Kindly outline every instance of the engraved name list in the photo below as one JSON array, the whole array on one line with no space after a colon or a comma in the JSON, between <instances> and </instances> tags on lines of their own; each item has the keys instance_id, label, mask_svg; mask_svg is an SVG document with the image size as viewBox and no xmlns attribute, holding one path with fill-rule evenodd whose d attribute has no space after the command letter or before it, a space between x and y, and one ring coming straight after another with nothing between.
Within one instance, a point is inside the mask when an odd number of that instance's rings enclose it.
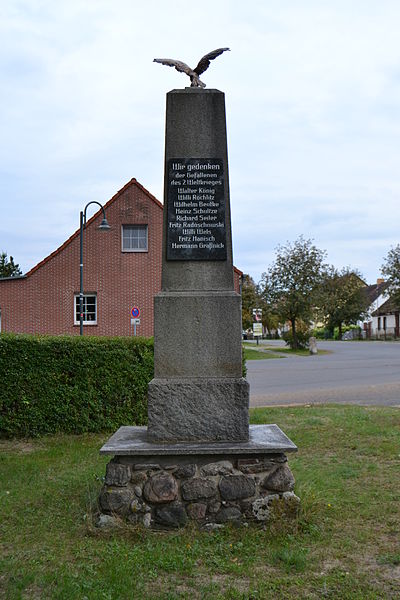
<instances>
[{"instance_id":1,"label":"engraved name list","mask_svg":"<svg viewBox=\"0 0 400 600\"><path fill-rule=\"evenodd\" d=\"M226 260L225 200L224 191L223 160L219 159L202 158L190 159L175 158L168 161L168 184L167 260Z\"/></svg>"}]
</instances>

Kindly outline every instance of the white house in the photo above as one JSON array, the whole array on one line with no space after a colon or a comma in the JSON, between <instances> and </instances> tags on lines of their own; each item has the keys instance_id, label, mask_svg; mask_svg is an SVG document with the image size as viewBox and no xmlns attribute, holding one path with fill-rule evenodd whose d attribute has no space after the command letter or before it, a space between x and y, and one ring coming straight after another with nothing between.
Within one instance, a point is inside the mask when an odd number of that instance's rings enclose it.
<instances>
[{"instance_id":1,"label":"white house","mask_svg":"<svg viewBox=\"0 0 400 600\"><path fill-rule=\"evenodd\" d=\"M380 339L392 338L396 338L400 337L400 307L395 304L393 300L390 298L385 302L376 310L372 313L372 335Z\"/></svg>"},{"instance_id":2,"label":"white house","mask_svg":"<svg viewBox=\"0 0 400 600\"><path fill-rule=\"evenodd\" d=\"M378 324L377 319L372 315L389 300L389 296L386 291L388 284L382 279L377 279L376 284L368 285L364 288L369 302L369 307L366 315L363 321L359 321L357 324L362 330L364 338L368 338L375 337Z\"/></svg>"}]
</instances>

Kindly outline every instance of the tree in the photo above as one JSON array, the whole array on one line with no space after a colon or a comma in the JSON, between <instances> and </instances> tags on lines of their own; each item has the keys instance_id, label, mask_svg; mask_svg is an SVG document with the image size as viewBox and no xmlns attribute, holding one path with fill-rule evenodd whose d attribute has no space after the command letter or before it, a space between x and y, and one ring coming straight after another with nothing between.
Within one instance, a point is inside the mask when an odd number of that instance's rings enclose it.
<instances>
[{"instance_id":1,"label":"tree","mask_svg":"<svg viewBox=\"0 0 400 600\"><path fill-rule=\"evenodd\" d=\"M22 275L22 272L18 264L15 264L12 255L8 260L6 252L0 252L0 277L12 277Z\"/></svg>"},{"instance_id":2,"label":"tree","mask_svg":"<svg viewBox=\"0 0 400 600\"><path fill-rule=\"evenodd\" d=\"M369 302L365 290L365 284L357 270L353 270L347 267L339 271L334 267L330 266L324 272L317 300L318 312L326 324L327 328L333 332L334 328L338 326L339 332L339 339L342 339L342 326L354 324L366 314Z\"/></svg>"},{"instance_id":3,"label":"tree","mask_svg":"<svg viewBox=\"0 0 400 600\"><path fill-rule=\"evenodd\" d=\"M382 273L387 280L388 284L387 290L396 307L400 307L400 243L398 245L392 248L388 253L381 268Z\"/></svg>"},{"instance_id":4,"label":"tree","mask_svg":"<svg viewBox=\"0 0 400 600\"><path fill-rule=\"evenodd\" d=\"M274 306L276 311L284 321L290 321L292 330L292 337L291 346L296 350L299 346L296 328L298 320L309 322L314 304L314 297L320 285L326 253L313 245L312 240L306 240L301 236L293 243L287 242L286 246L277 246L275 261L262 276L263 296L267 303Z\"/></svg>"}]
</instances>

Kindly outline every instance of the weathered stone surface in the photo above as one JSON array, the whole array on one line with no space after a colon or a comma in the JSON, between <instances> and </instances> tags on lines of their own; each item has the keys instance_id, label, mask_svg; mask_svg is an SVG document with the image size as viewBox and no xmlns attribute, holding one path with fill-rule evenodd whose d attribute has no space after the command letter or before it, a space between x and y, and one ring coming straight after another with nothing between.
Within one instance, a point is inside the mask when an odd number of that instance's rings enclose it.
<instances>
[{"instance_id":1,"label":"weathered stone surface","mask_svg":"<svg viewBox=\"0 0 400 600\"><path fill-rule=\"evenodd\" d=\"M239 521L242 517L240 509L236 507L230 506L222 507L216 515L214 520L218 523L224 523L234 521Z\"/></svg>"},{"instance_id":2,"label":"weathered stone surface","mask_svg":"<svg viewBox=\"0 0 400 600\"><path fill-rule=\"evenodd\" d=\"M147 513L143 516L143 523L144 527L149 528L151 527L152 518L150 513L151 512Z\"/></svg>"},{"instance_id":3,"label":"weathered stone surface","mask_svg":"<svg viewBox=\"0 0 400 600\"><path fill-rule=\"evenodd\" d=\"M95 526L99 528L114 528L120 526L121 523L119 519L111 515L104 514L100 514L97 519L95 523Z\"/></svg>"},{"instance_id":4,"label":"weathered stone surface","mask_svg":"<svg viewBox=\"0 0 400 600\"><path fill-rule=\"evenodd\" d=\"M201 499L211 498L216 495L217 491L217 487L215 482L211 480L204 478L199 477L187 480L181 484L181 492L183 499L187 501L191 501Z\"/></svg>"},{"instance_id":5,"label":"weathered stone surface","mask_svg":"<svg viewBox=\"0 0 400 600\"><path fill-rule=\"evenodd\" d=\"M203 520L205 518L207 509L207 505L204 503L192 503L188 505L187 504L186 510L189 517L190 518L197 521L199 520Z\"/></svg>"},{"instance_id":6,"label":"weathered stone surface","mask_svg":"<svg viewBox=\"0 0 400 600\"><path fill-rule=\"evenodd\" d=\"M160 524L165 526L172 527L181 527L185 525L187 521L187 516L186 511L184 507L181 503L174 503L156 509L155 514L155 521Z\"/></svg>"},{"instance_id":7,"label":"weathered stone surface","mask_svg":"<svg viewBox=\"0 0 400 600\"><path fill-rule=\"evenodd\" d=\"M155 463L138 463L133 466L133 470L138 471L157 470L161 470L161 466L159 464Z\"/></svg>"},{"instance_id":8,"label":"weathered stone surface","mask_svg":"<svg viewBox=\"0 0 400 600\"><path fill-rule=\"evenodd\" d=\"M129 513L126 518L126 519L128 522L129 523L135 525L143 523L143 514L141 513Z\"/></svg>"},{"instance_id":9,"label":"weathered stone surface","mask_svg":"<svg viewBox=\"0 0 400 600\"><path fill-rule=\"evenodd\" d=\"M120 486L122 487L127 485L130 479L131 475L131 471L129 466L111 462L106 465L106 474L105 481L106 485L115 486Z\"/></svg>"},{"instance_id":10,"label":"weathered stone surface","mask_svg":"<svg viewBox=\"0 0 400 600\"><path fill-rule=\"evenodd\" d=\"M248 383L244 378L222 377L194 377L181 379L174 377L162 379L154 379L149 383L148 394L149 417L148 426L148 441L153 442L206 441L247 441L249 437L248 415L249 397L249 388ZM196 373L195 366L193 372Z\"/></svg>"},{"instance_id":11,"label":"weathered stone surface","mask_svg":"<svg viewBox=\"0 0 400 600\"><path fill-rule=\"evenodd\" d=\"M316 355L318 352L317 345L317 341L315 337L310 337L309 342L309 351L311 355Z\"/></svg>"},{"instance_id":12,"label":"weathered stone surface","mask_svg":"<svg viewBox=\"0 0 400 600\"><path fill-rule=\"evenodd\" d=\"M289 491L293 490L295 484L295 480L291 471L288 465L284 464L276 469L273 473L265 478L261 484L261 487L265 489L278 492L282 492Z\"/></svg>"},{"instance_id":13,"label":"weathered stone surface","mask_svg":"<svg viewBox=\"0 0 400 600\"><path fill-rule=\"evenodd\" d=\"M134 491L135 495L139 498L142 497L143 491L141 486L137 485L134 487Z\"/></svg>"},{"instance_id":14,"label":"weathered stone surface","mask_svg":"<svg viewBox=\"0 0 400 600\"><path fill-rule=\"evenodd\" d=\"M208 510L210 514L215 514L220 510L221 506L221 502L220 502L217 500L213 500L209 502L208 506Z\"/></svg>"},{"instance_id":15,"label":"weathered stone surface","mask_svg":"<svg viewBox=\"0 0 400 600\"><path fill-rule=\"evenodd\" d=\"M151 511L151 508L145 503L135 498L136 499L133 499L130 505L130 511L133 513L143 512L142 513Z\"/></svg>"},{"instance_id":16,"label":"weathered stone surface","mask_svg":"<svg viewBox=\"0 0 400 600\"><path fill-rule=\"evenodd\" d=\"M186 464L188 465L183 465L177 468L173 473L176 478L183 479L187 478L192 477L195 475L196 471L196 465L194 464Z\"/></svg>"},{"instance_id":17,"label":"weathered stone surface","mask_svg":"<svg viewBox=\"0 0 400 600\"><path fill-rule=\"evenodd\" d=\"M233 472L233 464L229 461L220 461L203 466L200 470L200 474L203 476L208 476L225 475Z\"/></svg>"},{"instance_id":18,"label":"weathered stone surface","mask_svg":"<svg viewBox=\"0 0 400 600\"><path fill-rule=\"evenodd\" d=\"M240 501L240 508L244 517L248 518L252 518L253 516L253 504L254 500L250 499L245 499Z\"/></svg>"},{"instance_id":19,"label":"weathered stone surface","mask_svg":"<svg viewBox=\"0 0 400 600\"><path fill-rule=\"evenodd\" d=\"M258 499L253 502L253 514L256 519L260 521L275 520L283 520L292 519L297 516L300 506L300 499L292 492L286 492L280 496L276 494L271 494Z\"/></svg>"},{"instance_id":20,"label":"weathered stone surface","mask_svg":"<svg viewBox=\"0 0 400 600\"><path fill-rule=\"evenodd\" d=\"M229 455L241 457L245 455L275 455L279 453L296 452L297 447L282 431L276 424L249 425L249 438L247 442L237 443L237 441L188 441L184 444L162 441L149 441L147 428L143 426L122 426L101 448L100 453L124 457L143 457L143 463L148 456L171 457L180 456L193 457L193 461L200 455L210 455L211 461L215 462L218 458L225 459ZM211 418L215 418L215 411L211 410Z\"/></svg>"},{"instance_id":21,"label":"weathered stone surface","mask_svg":"<svg viewBox=\"0 0 400 600\"><path fill-rule=\"evenodd\" d=\"M266 521L270 519L270 508L269 504L271 500L275 499L279 500L279 495L271 495L256 499L253 503L252 509L254 517L259 521Z\"/></svg>"},{"instance_id":22,"label":"weathered stone surface","mask_svg":"<svg viewBox=\"0 0 400 600\"><path fill-rule=\"evenodd\" d=\"M287 460L286 456L282 454L277 456L269 457L264 457L256 458L238 459L237 464L237 469L246 474L253 474L268 471L275 469L277 465L285 463Z\"/></svg>"},{"instance_id":23,"label":"weathered stone surface","mask_svg":"<svg viewBox=\"0 0 400 600\"><path fill-rule=\"evenodd\" d=\"M222 498L226 500L234 500L246 498L253 496L256 491L255 481L250 477L243 475L231 475L222 477L219 483L219 488Z\"/></svg>"},{"instance_id":24,"label":"weathered stone surface","mask_svg":"<svg viewBox=\"0 0 400 600\"><path fill-rule=\"evenodd\" d=\"M130 502L133 498L133 491L128 488L111 488L103 487L100 496L100 505L103 512L110 513L125 514L129 509Z\"/></svg>"},{"instance_id":25,"label":"weathered stone surface","mask_svg":"<svg viewBox=\"0 0 400 600\"><path fill-rule=\"evenodd\" d=\"M168 473L162 472L156 474L146 481L143 491L144 496L147 501L155 504L170 502L176 499L178 494L178 485L174 477Z\"/></svg>"},{"instance_id":26,"label":"weathered stone surface","mask_svg":"<svg viewBox=\"0 0 400 600\"><path fill-rule=\"evenodd\" d=\"M138 484L136 485L143 483L147 480L148 477L146 473L144 472L139 472L141 471L137 472L133 472L131 478L131 483L134 484Z\"/></svg>"}]
</instances>

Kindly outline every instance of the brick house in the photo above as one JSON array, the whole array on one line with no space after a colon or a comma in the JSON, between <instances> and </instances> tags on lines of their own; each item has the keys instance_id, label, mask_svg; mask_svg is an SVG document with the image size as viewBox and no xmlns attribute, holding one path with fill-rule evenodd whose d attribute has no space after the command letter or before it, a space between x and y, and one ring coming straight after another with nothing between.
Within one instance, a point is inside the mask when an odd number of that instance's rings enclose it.
<instances>
[{"instance_id":1,"label":"brick house","mask_svg":"<svg viewBox=\"0 0 400 600\"><path fill-rule=\"evenodd\" d=\"M161 289L161 262L163 205L138 182L133 178L104 205L108 222L112 228L108 231L98 230L102 217L101 209L88 220L84 234L83 258L84 310L84 335L128 336L133 334L130 311L133 306L138 306L141 311L137 335L153 336L153 297ZM79 334L79 292L80 234L79 229L57 249L23 276L0 279L0 331L7 332L45 334ZM240 291L241 272L234 268L235 291Z\"/></svg>"}]
</instances>

